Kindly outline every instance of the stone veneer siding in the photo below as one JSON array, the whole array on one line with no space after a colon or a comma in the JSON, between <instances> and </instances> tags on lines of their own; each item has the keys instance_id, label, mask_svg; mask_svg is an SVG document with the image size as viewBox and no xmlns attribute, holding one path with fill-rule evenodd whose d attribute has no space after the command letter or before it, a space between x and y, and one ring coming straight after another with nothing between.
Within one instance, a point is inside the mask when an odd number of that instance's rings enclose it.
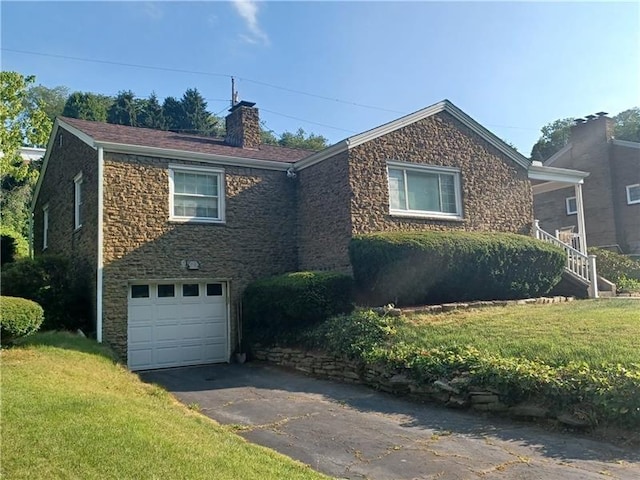
<instances>
[{"instance_id":1,"label":"stone veneer siding","mask_svg":"<svg viewBox=\"0 0 640 480\"><path fill-rule=\"evenodd\" d=\"M63 129L60 128L51 148L46 172L41 185L34 211L33 236L33 249L35 257L46 254L58 254L69 258L77 276L87 282L92 310L90 319L95 326L96 312L96 282L98 215L98 172L97 151ZM74 177L81 172L83 176L81 213L82 226L75 231L74 203L75 199ZM43 208L48 203L49 208L48 248L43 251Z\"/></svg>"},{"instance_id":2,"label":"stone veneer siding","mask_svg":"<svg viewBox=\"0 0 640 480\"><path fill-rule=\"evenodd\" d=\"M297 205L298 257L300 270L329 269L344 271L350 271L350 263L348 257L348 246L352 230L350 211L351 188L349 181L350 174L347 151L299 171L297 179Z\"/></svg>"},{"instance_id":3,"label":"stone veneer siding","mask_svg":"<svg viewBox=\"0 0 640 480\"><path fill-rule=\"evenodd\" d=\"M533 220L532 192L526 169L513 161L446 112L441 112L354 148L350 152L349 158L352 195L351 206L353 234L404 230L452 230L508 232L529 234ZM386 161L398 161L413 164L453 167L460 169L463 215L462 221L417 218L395 217L390 215Z\"/></svg>"},{"instance_id":4,"label":"stone veneer siding","mask_svg":"<svg viewBox=\"0 0 640 480\"><path fill-rule=\"evenodd\" d=\"M105 153L104 212L104 339L121 357L126 359L127 347L127 310L129 281L135 279L209 279L228 280L230 284L231 318L231 348L235 345L236 332L237 304L246 285L257 278L295 270L297 265L295 231L294 182L288 179L285 172L227 166L221 167L225 170L226 224L188 224L169 221L169 189L168 164L211 165L142 156ZM199 261L200 269L196 271L187 270L180 265L183 260Z\"/></svg>"}]
</instances>

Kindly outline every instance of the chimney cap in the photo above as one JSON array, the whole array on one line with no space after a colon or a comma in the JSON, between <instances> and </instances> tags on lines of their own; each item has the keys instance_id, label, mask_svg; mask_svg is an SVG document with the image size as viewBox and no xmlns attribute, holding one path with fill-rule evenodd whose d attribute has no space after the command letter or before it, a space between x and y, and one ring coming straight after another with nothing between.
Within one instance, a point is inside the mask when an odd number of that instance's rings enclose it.
<instances>
[{"instance_id":1,"label":"chimney cap","mask_svg":"<svg viewBox=\"0 0 640 480\"><path fill-rule=\"evenodd\" d=\"M574 118L574 123L577 125L585 123L585 120L582 118L576 118L575 120Z\"/></svg>"},{"instance_id":2,"label":"chimney cap","mask_svg":"<svg viewBox=\"0 0 640 480\"><path fill-rule=\"evenodd\" d=\"M608 115L608 112L606 112L600 111L602 112L598 112L595 114L599 117L602 117Z\"/></svg>"},{"instance_id":3,"label":"chimney cap","mask_svg":"<svg viewBox=\"0 0 640 480\"><path fill-rule=\"evenodd\" d=\"M587 115L584 117L588 120L592 120L596 118L596 116L594 115Z\"/></svg>"},{"instance_id":4,"label":"chimney cap","mask_svg":"<svg viewBox=\"0 0 640 480\"><path fill-rule=\"evenodd\" d=\"M252 107L256 105L256 103L243 100L233 105L229 110L229 112L232 112L241 107Z\"/></svg>"}]
</instances>

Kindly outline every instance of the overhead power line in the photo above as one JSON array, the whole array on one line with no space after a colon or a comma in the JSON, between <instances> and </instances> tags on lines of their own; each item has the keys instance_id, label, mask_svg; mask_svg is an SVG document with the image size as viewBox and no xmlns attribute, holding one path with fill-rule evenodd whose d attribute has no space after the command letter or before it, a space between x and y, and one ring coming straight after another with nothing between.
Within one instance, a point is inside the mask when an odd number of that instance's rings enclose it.
<instances>
[{"instance_id":1,"label":"overhead power line","mask_svg":"<svg viewBox=\"0 0 640 480\"><path fill-rule=\"evenodd\" d=\"M404 114L401 111L339 99L294 89L244 77L224 73L208 72L140 64L94 59L64 55L5 48L1 48L2 51L70 60L128 67L179 73L228 78L236 77L236 79L288 92L334 102L365 108L395 113Z\"/></svg>"}]
</instances>

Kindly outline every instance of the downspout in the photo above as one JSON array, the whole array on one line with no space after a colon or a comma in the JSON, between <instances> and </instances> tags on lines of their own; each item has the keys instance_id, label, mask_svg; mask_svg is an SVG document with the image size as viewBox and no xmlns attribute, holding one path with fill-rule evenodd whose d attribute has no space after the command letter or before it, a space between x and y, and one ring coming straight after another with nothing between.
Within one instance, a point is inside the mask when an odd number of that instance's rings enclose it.
<instances>
[{"instance_id":1,"label":"downspout","mask_svg":"<svg viewBox=\"0 0 640 480\"><path fill-rule=\"evenodd\" d=\"M96 306L96 338L99 343L102 343L103 309L103 215L104 207L103 203L104 189L104 152L103 147L99 146L98 149L98 206L97 253Z\"/></svg>"},{"instance_id":2,"label":"downspout","mask_svg":"<svg viewBox=\"0 0 640 480\"><path fill-rule=\"evenodd\" d=\"M30 210L29 214L28 233L28 256L31 260L34 256L33 235L33 224L34 222L33 218L34 216L33 211Z\"/></svg>"}]
</instances>

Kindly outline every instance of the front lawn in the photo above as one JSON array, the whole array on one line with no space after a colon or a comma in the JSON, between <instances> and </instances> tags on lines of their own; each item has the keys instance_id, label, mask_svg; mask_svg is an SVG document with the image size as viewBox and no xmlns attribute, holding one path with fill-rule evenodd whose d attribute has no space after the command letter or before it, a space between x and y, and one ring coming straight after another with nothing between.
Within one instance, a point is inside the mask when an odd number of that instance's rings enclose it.
<instances>
[{"instance_id":1,"label":"front lawn","mask_svg":"<svg viewBox=\"0 0 640 480\"><path fill-rule=\"evenodd\" d=\"M483 352L501 356L538 360L550 365L562 365L572 362L584 362L592 366L608 363L621 364L627 366L634 364L640 368L640 300L591 300L549 305L522 305L476 310L455 311L447 314L411 316L398 324L398 339L425 349L446 346L472 346Z\"/></svg>"},{"instance_id":2,"label":"front lawn","mask_svg":"<svg viewBox=\"0 0 640 480\"><path fill-rule=\"evenodd\" d=\"M89 479L255 479L314 479L327 478L301 464L267 449L251 444L205 417L180 405L164 389L141 382L136 375L115 364L110 358L108 350L89 340L62 333L45 333L30 338L24 345L2 351L2 400L1 411L2 443L0 477L15 479L66 478Z\"/></svg>"}]
</instances>

